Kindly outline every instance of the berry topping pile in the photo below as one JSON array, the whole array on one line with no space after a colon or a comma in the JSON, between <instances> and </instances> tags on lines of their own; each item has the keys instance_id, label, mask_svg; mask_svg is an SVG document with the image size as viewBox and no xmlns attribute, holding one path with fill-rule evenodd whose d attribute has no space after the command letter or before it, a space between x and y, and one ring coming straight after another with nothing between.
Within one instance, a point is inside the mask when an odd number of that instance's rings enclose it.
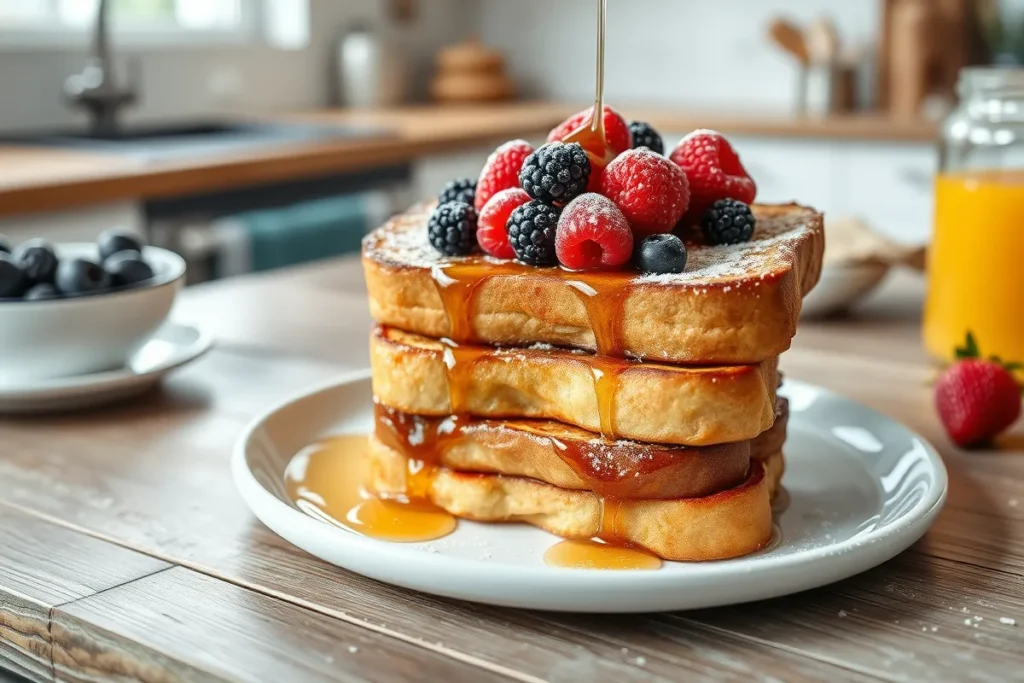
<instances>
[{"instance_id":1,"label":"berry topping pile","mask_svg":"<svg viewBox=\"0 0 1024 683\"><path fill-rule=\"evenodd\" d=\"M757 224L751 206L757 189L728 140L715 131L699 130L684 137L667 157L662 136L646 121L627 121L609 105L603 108L604 136L593 130L593 106L572 116L551 131L547 143L536 149L523 139L503 144L489 156L477 181L460 177L445 184L428 224L429 241L438 252L449 257L466 256L480 249L490 258L514 259L531 266L557 266L576 271L633 268L648 274L684 273L687 261L687 244L727 245L752 240Z\"/></svg>"},{"instance_id":2,"label":"berry topping pile","mask_svg":"<svg viewBox=\"0 0 1024 683\"><path fill-rule=\"evenodd\" d=\"M1021 388L1017 383L1012 371L1024 369L1022 365L1014 363L1005 364L994 358L987 360L982 358L975 340L969 332L965 346L955 351L959 360L940 376L935 386L935 403L939 416L951 439L959 446L968 447L986 443L1003 432L1017 421L1021 412Z\"/></svg>"},{"instance_id":3,"label":"berry topping pile","mask_svg":"<svg viewBox=\"0 0 1024 683\"><path fill-rule=\"evenodd\" d=\"M0 234L0 299L34 301L98 294L146 284L155 277L153 267L141 256L145 243L136 235L111 228L102 233L96 242L98 258L60 258L54 245L43 239L31 239L14 247Z\"/></svg>"}]
</instances>

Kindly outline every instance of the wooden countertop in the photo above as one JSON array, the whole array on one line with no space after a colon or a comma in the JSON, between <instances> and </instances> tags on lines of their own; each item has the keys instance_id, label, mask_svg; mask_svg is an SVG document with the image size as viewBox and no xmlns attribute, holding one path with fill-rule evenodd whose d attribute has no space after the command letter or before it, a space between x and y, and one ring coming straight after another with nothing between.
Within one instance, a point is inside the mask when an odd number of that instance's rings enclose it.
<instances>
[{"instance_id":1,"label":"wooden countertop","mask_svg":"<svg viewBox=\"0 0 1024 683\"><path fill-rule=\"evenodd\" d=\"M0 216L59 210L103 202L170 197L369 169L415 160L420 157L543 134L580 107L576 105L549 103L523 103L476 107L423 106L371 112L336 110L284 115L280 119L313 121L323 123L367 123L391 129L393 136L288 145L251 152L148 163L121 155L0 144ZM853 116L821 120L718 114L697 114L645 107L625 107L632 118L645 118L661 130L677 132L703 127L716 128L727 133L779 137L802 137L917 142L934 140L937 127L921 122L900 122L881 117Z\"/></svg>"},{"instance_id":2,"label":"wooden countertop","mask_svg":"<svg viewBox=\"0 0 1024 683\"><path fill-rule=\"evenodd\" d=\"M358 260L350 258L186 289L174 316L205 326L219 337L217 349L172 377L161 390L120 406L74 415L0 420L0 663L34 680L371 680L660 681L687 680L888 681L1019 680L1024 655L1024 429L1004 440L1005 451L964 453L950 444L933 413L927 381L933 372L919 345L920 278L894 277L854 318L804 324L782 365L787 375L826 386L908 424L939 447L951 474L948 502L930 532L912 548L878 568L828 587L760 603L674 614L601 617L502 609L446 600L387 586L335 568L287 544L252 516L232 486L229 464L233 443L248 420L286 396L367 363L366 333L369 322Z\"/></svg>"}]
</instances>

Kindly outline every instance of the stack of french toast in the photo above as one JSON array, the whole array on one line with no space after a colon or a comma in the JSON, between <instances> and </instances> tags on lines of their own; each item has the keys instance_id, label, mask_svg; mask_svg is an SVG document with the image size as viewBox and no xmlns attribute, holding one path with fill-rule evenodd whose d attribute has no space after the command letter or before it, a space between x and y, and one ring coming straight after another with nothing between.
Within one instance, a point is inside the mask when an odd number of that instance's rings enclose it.
<instances>
[{"instance_id":1,"label":"stack of french toast","mask_svg":"<svg viewBox=\"0 0 1024 683\"><path fill-rule=\"evenodd\" d=\"M791 346L803 297L818 281L824 243L822 215L800 205L754 205L755 186L725 138L711 131L695 131L666 156L660 137L648 124L626 121L606 106L602 126L594 125L592 108L566 121L537 149L520 140L501 146L488 161L479 179L452 181L435 203L419 205L372 232L363 242L363 261L374 328L370 340L376 422L371 441L371 488L378 494L427 501L467 520L530 523L559 536L640 547L668 560L697 561L736 557L761 549L772 539L772 499L780 489L788 409L779 389L778 356Z\"/></svg>"}]
</instances>

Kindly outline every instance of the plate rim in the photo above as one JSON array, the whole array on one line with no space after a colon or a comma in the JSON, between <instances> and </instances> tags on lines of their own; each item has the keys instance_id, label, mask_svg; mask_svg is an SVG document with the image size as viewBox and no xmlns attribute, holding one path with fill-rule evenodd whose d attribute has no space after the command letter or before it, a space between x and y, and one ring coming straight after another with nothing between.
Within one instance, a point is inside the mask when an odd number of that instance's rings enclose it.
<instances>
[{"instance_id":1,"label":"plate rim","mask_svg":"<svg viewBox=\"0 0 1024 683\"><path fill-rule=\"evenodd\" d=\"M705 562L688 564L686 571L655 572L636 570L597 572L592 570L492 564L466 558L417 551L417 576L443 571L452 591L425 587L426 581L408 581L401 572L382 579L382 573L368 574L356 567L364 557L394 567L410 557L405 544L379 540L344 531L312 518L280 499L261 484L247 464L246 448L255 433L269 417L298 401L337 388L369 380L373 372L368 368L345 373L296 393L249 421L234 444L231 460L232 477L238 491L253 514L283 540L311 554L316 554L292 542L278 527L298 527L304 537L311 534L329 542L340 537L346 541L338 546L355 559L344 564L321 560L377 580L438 595L498 605L551 610L609 612L681 610L676 603L650 609L582 609L545 605L543 600L513 600L498 596L492 599L477 595L489 585L543 583L545 593L584 588L626 591L642 577L645 591L711 583L719 585L750 577L752 572L771 573L771 579L752 583L763 584L765 589L742 592L733 600L716 600L702 604L699 598L692 600L694 607L718 606L775 597L828 584L858 574L897 555L922 537L944 505L948 492L948 473L940 454L928 440L906 425L870 407L815 384L787 378L785 382L802 386L866 410L874 417L899 426L920 443L934 471L935 483L922 499L893 522L862 535L825 546L801 550L778 556L764 555L745 562ZM812 561L820 569L794 582L792 569L806 567ZM856 554L858 547L871 546L875 551ZM486 577L481 577L480 566L486 567ZM851 552L859 561L850 561Z\"/></svg>"},{"instance_id":2,"label":"plate rim","mask_svg":"<svg viewBox=\"0 0 1024 683\"><path fill-rule=\"evenodd\" d=\"M197 339L188 345L189 354L176 357L158 365L144 373L133 373L126 367L70 377L49 379L41 381L32 386L0 386L0 401L8 402L21 401L42 401L52 398L63 398L86 391L93 392L102 392L114 388L120 388L153 380L177 368L196 360L204 355L212 349L214 340L212 333L196 325L173 321L166 321L150 336L150 341L159 335L162 330L173 327L194 330L197 334Z\"/></svg>"}]
</instances>

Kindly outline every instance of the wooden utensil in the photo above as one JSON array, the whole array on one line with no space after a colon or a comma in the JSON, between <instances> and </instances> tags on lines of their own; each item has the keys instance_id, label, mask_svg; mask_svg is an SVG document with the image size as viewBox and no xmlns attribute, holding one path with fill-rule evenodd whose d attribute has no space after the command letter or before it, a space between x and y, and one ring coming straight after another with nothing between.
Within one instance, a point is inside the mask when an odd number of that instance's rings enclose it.
<instances>
[{"instance_id":1,"label":"wooden utensil","mask_svg":"<svg viewBox=\"0 0 1024 683\"><path fill-rule=\"evenodd\" d=\"M772 21L769 28L769 35L776 44L795 58L801 65L806 66L810 61L804 34L796 25L787 20L779 18Z\"/></svg>"}]
</instances>

